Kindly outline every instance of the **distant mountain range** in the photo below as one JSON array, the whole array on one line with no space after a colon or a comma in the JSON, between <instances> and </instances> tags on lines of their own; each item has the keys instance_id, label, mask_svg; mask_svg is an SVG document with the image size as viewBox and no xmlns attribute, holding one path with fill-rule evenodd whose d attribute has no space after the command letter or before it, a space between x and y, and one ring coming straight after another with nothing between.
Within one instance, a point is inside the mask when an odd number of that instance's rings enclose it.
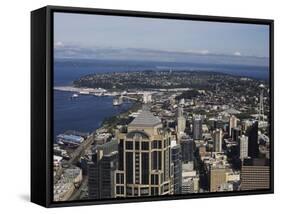
<instances>
[{"instance_id":1,"label":"distant mountain range","mask_svg":"<svg viewBox=\"0 0 281 214\"><path fill-rule=\"evenodd\" d=\"M117 48L87 47L82 47L67 45L57 44L54 48L54 53L55 59L83 59L112 60L133 60L148 61L171 62L200 63L205 64L218 64L247 65L262 66L269 67L269 59L265 57L248 56L244 56L239 53L235 53L231 55L215 54L210 52L206 50L195 52L197 51L185 51L187 52L179 51L159 50L136 48Z\"/></svg>"}]
</instances>

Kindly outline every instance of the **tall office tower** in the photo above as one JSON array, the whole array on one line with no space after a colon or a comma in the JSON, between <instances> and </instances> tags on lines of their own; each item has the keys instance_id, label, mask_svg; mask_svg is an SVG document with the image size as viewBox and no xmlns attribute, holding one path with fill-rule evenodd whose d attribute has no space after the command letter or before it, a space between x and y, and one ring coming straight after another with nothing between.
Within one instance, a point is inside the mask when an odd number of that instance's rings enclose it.
<instances>
[{"instance_id":1,"label":"tall office tower","mask_svg":"<svg viewBox=\"0 0 281 214\"><path fill-rule=\"evenodd\" d=\"M241 137L242 132L240 127L237 127L232 129L232 135L231 133L232 139L232 140L238 142L240 135Z\"/></svg>"},{"instance_id":2,"label":"tall office tower","mask_svg":"<svg viewBox=\"0 0 281 214\"><path fill-rule=\"evenodd\" d=\"M210 166L209 179L209 184L210 190L211 192L215 192L219 191L220 186L226 182L226 170L225 166Z\"/></svg>"},{"instance_id":3,"label":"tall office tower","mask_svg":"<svg viewBox=\"0 0 281 214\"><path fill-rule=\"evenodd\" d=\"M90 161L89 163L88 161L88 170L87 168L88 174L88 194L90 199L99 199L100 197L100 193L99 176L99 168L98 163L94 161Z\"/></svg>"},{"instance_id":4,"label":"tall office tower","mask_svg":"<svg viewBox=\"0 0 281 214\"><path fill-rule=\"evenodd\" d=\"M186 127L186 120L183 114L183 110L182 107L179 106L178 109L177 125L177 132L178 136L182 135L182 133L183 135Z\"/></svg>"},{"instance_id":5,"label":"tall office tower","mask_svg":"<svg viewBox=\"0 0 281 214\"><path fill-rule=\"evenodd\" d=\"M182 161L185 162L189 162L194 160L194 143L193 139L188 136L182 136L180 140L180 142L182 153Z\"/></svg>"},{"instance_id":6,"label":"tall office tower","mask_svg":"<svg viewBox=\"0 0 281 214\"><path fill-rule=\"evenodd\" d=\"M142 196L161 195L172 194L173 192L171 187L172 185L170 137L170 133L165 129L162 126L161 120L153 115L150 111L143 109L139 115L128 125L127 133L118 133L117 137L119 141L119 167L116 173L116 185L115 183L116 190L115 197L131 197Z\"/></svg>"},{"instance_id":7,"label":"tall office tower","mask_svg":"<svg viewBox=\"0 0 281 214\"><path fill-rule=\"evenodd\" d=\"M217 119L213 121L213 129L223 129L224 127L224 122L222 120L218 119Z\"/></svg>"},{"instance_id":8,"label":"tall office tower","mask_svg":"<svg viewBox=\"0 0 281 214\"><path fill-rule=\"evenodd\" d=\"M199 190L199 176L196 171L197 170L194 170L193 164L190 164L190 162L188 163L182 163L182 185L181 192L182 194L193 193L197 193Z\"/></svg>"},{"instance_id":9,"label":"tall office tower","mask_svg":"<svg viewBox=\"0 0 281 214\"><path fill-rule=\"evenodd\" d=\"M118 159L118 154L115 150L115 152L100 156L98 155L93 157L93 161L89 162L88 165L88 186L89 198L91 199L95 199L114 198L115 171L117 169Z\"/></svg>"},{"instance_id":10,"label":"tall office tower","mask_svg":"<svg viewBox=\"0 0 281 214\"><path fill-rule=\"evenodd\" d=\"M258 137L258 121L255 121L252 126L248 129L247 133L248 137L248 156L252 158L258 158L259 154L259 150Z\"/></svg>"},{"instance_id":11,"label":"tall office tower","mask_svg":"<svg viewBox=\"0 0 281 214\"><path fill-rule=\"evenodd\" d=\"M244 135L243 134L240 138L239 136L239 141L240 155L240 159L243 160L248 157L248 137Z\"/></svg>"},{"instance_id":12,"label":"tall office tower","mask_svg":"<svg viewBox=\"0 0 281 214\"><path fill-rule=\"evenodd\" d=\"M193 138L194 140L198 140L202 139L202 120L200 115L196 115L193 120Z\"/></svg>"},{"instance_id":13,"label":"tall office tower","mask_svg":"<svg viewBox=\"0 0 281 214\"><path fill-rule=\"evenodd\" d=\"M231 115L229 119L229 136L233 137L232 136L232 129L237 127L237 118L233 115Z\"/></svg>"},{"instance_id":14,"label":"tall office tower","mask_svg":"<svg viewBox=\"0 0 281 214\"><path fill-rule=\"evenodd\" d=\"M246 132L248 129L252 124L252 122L251 121L247 119L248 120L243 120L242 123L242 132L245 133L246 133Z\"/></svg>"},{"instance_id":15,"label":"tall office tower","mask_svg":"<svg viewBox=\"0 0 281 214\"><path fill-rule=\"evenodd\" d=\"M222 130L220 129L216 129L214 132L213 136L214 140L214 147L213 147L215 152L221 152L222 150L222 136L223 138L222 134Z\"/></svg>"},{"instance_id":16,"label":"tall office tower","mask_svg":"<svg viewBox=\"0 0 281 214\"><path fill-rule=\"evenodd\" d=\"M172 146L171 151L173 167L173 186L174 194L181 194L182 178L182 164L181 157L182 159L181 151L181 147L178 143L177 145Z\"/></svg>"},{"instance_id":17,"label":"tall office tower","mask_svg":"<svg viewBox=\"0 0 281 214\"><path fill-rule=\"evenodd\" d=\"M255 159L247 158L249 159L244 159L244 161L241 170L241 190L252 190L265 189L269 189L270 187L270 171L269 160L267 159Z\"/></svg>"}]
</instances>

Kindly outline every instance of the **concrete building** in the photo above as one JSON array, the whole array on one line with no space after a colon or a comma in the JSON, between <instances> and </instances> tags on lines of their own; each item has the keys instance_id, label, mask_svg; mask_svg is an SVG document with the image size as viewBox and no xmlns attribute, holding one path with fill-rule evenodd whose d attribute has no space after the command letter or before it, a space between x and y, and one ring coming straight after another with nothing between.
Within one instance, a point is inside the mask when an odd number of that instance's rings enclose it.
<instances>
[{"instance_id":1,"label":"concrete building","mask_svg":"<svg viewBox=\"0 0 281 214\"><path fill-rule=\"evenodd\" d=\"M178 109L177 124L177 130L178 138L182 135L184 134L186 126L186 120L183 114L183 110L182 107L179 106Z\"/></svg>"},{"instance_id":2,"label":"concrete building","mask_svg":"<svg viewBox=\"0 0 281 214\"><path fill-rule=\"evenodd\" d=\"M193 139L196 140L201 140L202 138L202 119L200 115L196 115L193 120Z\"/></svg>"},{"instance_id":3,"label":"concrete building","mask_svg":"<svg viewBox=\"0 0 281 214\"><path fill-rule=\"evenodd\" d=\"M269 160L267 159L255 159L247 158L249 159L244 159L243 164L241 170L241 190L250 190L269 189L270 187L270 169Z\"/></svg>"},{"instance_id":4,"label":"concrete building","mask_svg":"<svg viewBox=\"0 0 281 214\"><path fill-rule=\"evenodd\" d=\"M220 186L228 182L227 178L229 177L228 174L231 170L230 166L227 160L227 156L223 153L219 153L218 152L214 153L209 153L205 156L200 156L202 163L203 161L204 167L204 179L201 181L204 183L202 183L204 187L207 191L214 192L220 191Z\"/></svg>"},{"instance_id":5,"label":"concrete building","mask_svg":"<svg viewBox=\"0 0 281 214\"><path fill-rule=\"evenodd\" d=\"M116 172L115 197L132 197L141 196L162 195L171 194L173 193L172 186L173 182L171 178L172 177L171 166L171 152L170 139L171 135L167 130L163 129L161 120L146 109L143 109L140 113L128 126L126 133L118 133L117 137L119 144L119 166Z\"/></svg>"},{"instance_id":6,"label":"concrete building","mask_svg":"<svg viewBox=\"0 0 281 214\"><path fill-rule=\"evenodd\" d=\"M213 148L215 152L221 152L222 150L222 142L223 134L221 129L216 129L213 134L214 141L214 145Z\"/></svg>"},{"instance_id":7,"label":"concrete building","mask_svg":"<svg viewBox=\"0 0 281 214\"><path fill-rule=\"evenodd\" d=\"M244 135L243 134L240 138L239 136L239 141L240 155L240 159L243 160L248 157L248 137Z\"/></svg>"},{"instance_id":8,"label":"concrete building","mask_svg":"<svg viewBox=\"0 0 281 214\"><path fill-rule=\"evenodd\" d=\"M238 120L236 116L232 115L231 115L229 119L229 136L232 137L232 129L236 128L237 126L237 122Z\"/></svg>"},{"instance_id":9,"label":"concrete building","mask_svg":"<svg viewBox=\"0 0 281 214\"><path fill-rule=\"evenodd\" d=\"M190 164L188 163L182 165L182 186L181 193L183 194L194 193L198 193L199 191L199 176L195 170L192 169L194 168L190 168Z\"/></svg>"},{"instance_id":10,"label":"concrete building","mask_svg":"<svg viewBox=\"0 0 281 214\"><path fill-rule=\"evenodd\" d=\"M210 169L210 178L209 182L210 186L210 191L212 192L216 192L220 190L220 186L225 183L226 183L226 167L222 165L220 166L211 166Z\"/></svg>"}]
</instances>

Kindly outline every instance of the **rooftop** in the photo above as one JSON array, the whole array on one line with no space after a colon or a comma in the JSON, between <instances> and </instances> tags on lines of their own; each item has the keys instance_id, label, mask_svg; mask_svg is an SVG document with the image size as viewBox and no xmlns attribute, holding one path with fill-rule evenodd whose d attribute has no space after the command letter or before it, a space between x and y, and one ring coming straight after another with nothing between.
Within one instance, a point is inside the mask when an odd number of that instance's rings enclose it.
<instances>
[{"instance_id":1,"label":"rooftop","mask_svg":"<svg viewBox=\"0 0 281 214\"><path fill-rule=\"evenodd\" d=\"M161 124L161 120L157 117L155 116L149 111L145 109L143 109L139 114L129 125L132 126L154 126L160 124Z\"/></svg>"}]
</instances>

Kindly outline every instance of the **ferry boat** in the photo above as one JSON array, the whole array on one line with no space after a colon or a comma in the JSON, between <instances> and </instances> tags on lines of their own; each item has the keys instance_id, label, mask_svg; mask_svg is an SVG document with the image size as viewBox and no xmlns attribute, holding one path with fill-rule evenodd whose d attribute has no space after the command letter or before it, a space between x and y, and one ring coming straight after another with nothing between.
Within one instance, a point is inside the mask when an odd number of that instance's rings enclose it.
<instances>
[{"instance_id":1,"label":"ferry boat","mask_svg":"<svg viewBox=\"0 0 281 214\"><path fill-rule=\"evenodd\" d=\"M123 102L122 97L116 97L118 98L114 98L113 101L113 106L118 106L122 104Z\"/></svg>"},{"instance_id":2,"label":"ferry boat","mask_svg":"<svg viewBox=\"0 0 281 214\"><path fill-rule=\"evenodd\" d=\"M78 94L74 93L71 97L71 99L78 98L80 96Z\"/></svg>"}]
</instances>

